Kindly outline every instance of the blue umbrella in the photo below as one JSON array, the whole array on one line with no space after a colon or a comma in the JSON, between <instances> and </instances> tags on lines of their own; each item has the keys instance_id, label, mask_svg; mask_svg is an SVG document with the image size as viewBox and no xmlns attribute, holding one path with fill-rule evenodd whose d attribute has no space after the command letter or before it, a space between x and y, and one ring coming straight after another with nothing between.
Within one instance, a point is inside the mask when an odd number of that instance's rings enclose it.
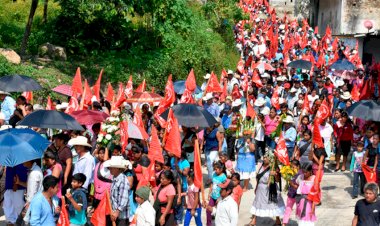
<instances>
[{"instance_id":1,"label":"blue umbrella","mask_svg":"<svg viewBox=\"0 0 380 226\"><path fill-rule=\"evenodd\" d=\"M50 142L38 133L30 129L7 129L0 132L0 165L13 167L22 163L32 160L41 158L44 152L50 144Z\"/></svg>"},{"instance_id":2,"label":"blue umbrella","mask_svg":"<svg viewBox=\"0 0 380 226\"><path fill-rule=\"evenodd\" d=\"M179 94L183 94L185 89L185 82L187 81L183 80L180 80L173 83L174 86L174 89L175 93ZM198 85L195 90L195 94L201 93L202 91L200 87Z\"/></svg>"},{"instance_id":3,"label":"blue umbrella","mask_svg":"<svg viewBox=\"0 0 380 226\"><path fill-rule=\"evenodd\" d=\"M341 59L339 60L338 60L331 65L330 68L333 69L341 71L348 70L354 70L356 69L355 65L346 59Z\"/></svg>"}]
</instances>

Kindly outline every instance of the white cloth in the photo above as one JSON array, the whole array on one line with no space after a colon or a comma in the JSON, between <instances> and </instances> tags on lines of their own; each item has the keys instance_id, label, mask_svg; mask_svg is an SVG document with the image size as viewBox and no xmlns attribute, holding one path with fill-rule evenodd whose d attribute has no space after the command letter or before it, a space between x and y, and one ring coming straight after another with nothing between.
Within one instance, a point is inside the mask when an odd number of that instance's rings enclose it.
<instances>
[{"instance_id":1,"label":"white cloth","mask_svg":"<svg viewBox=\"0 0 380 226\"><path fill-rule=\"evenodd\" d=\"M15 223L25 204L24 199L24 194L25 190L24 189L20 190L16 190L15 192L11 189L7 189L4 194L3 208L5 217L7 222L9 222L13 224Z\"/></svg>"},{"instance_id":2,"label":"white cloth","mask_svg":"<svg viewBox=\"0 0 380 226\"><path fill-rule=\"evenodd\" d=\"M212 215L215 215L215 225L220 226L234 226L238 225L238 207L236 202L231 196L227 196L227 197L219 201L216 208L214 206L213 210Z\"/></svg>"},{"instance_id":3,"label":"white cloth","mask_svg":"<svg viewBox=\"0 0 380 226\"><path fill-rule=\"evenodd\" d=\"M264 133L264 128L261 123L257 122L256 122L254 127L255 133L255 140L260 141L264 141L265 131Z\"/></svg>"},{"instance_id":4,"label":"white cloth","mask_svg":"<svg viewBox=\"0 0 380 226\"><path fill-rule=\"evenodd\" d=\"M83 183L83 187L87 189L89 184L93 181L93 175L95 167L95 161L94 157L89 153L91 152L88 152L81 157L80 157L74 167L73 175L77 173L82 173L86 176L86 180L84 184Z\"/></svg>"},{"instance_id":5,"label":"white cloth","mask_svg":"<svg viewBox=\"0 0 380 226\"><path fill-rule=\"evenodd\" d=\"M150 201L146 201L139 205L135 213L135 216L137 216L136 225L137 226L154 226L155 224L155 215L156 213L154 209L150 203L148 202Z\"/></svg>"},{"instance_id":6,"label":"white cloth","mask_svg":"<svg viewBox=\"0 0 380 226\"><path fill-rule=\"evenodd\" d=\"M34 196L34 195L43 190L42 182L43 180L43 174L41 168L35 163L34 163L28 175L27 182L27 188L26 201L30 203Z\"/></svg>"},{"instance_id":7,"label":"white cloth","mask_svg":"<svg viewBox=\"0 0 380 226\"><path fill-rule=\"evenodd\" d=\"M319 98L319 97L320 96L316 95L313 97L312 95L308 95L309 105L311 109L313 105L315 100Z\"/></svg>"}]
</instances>

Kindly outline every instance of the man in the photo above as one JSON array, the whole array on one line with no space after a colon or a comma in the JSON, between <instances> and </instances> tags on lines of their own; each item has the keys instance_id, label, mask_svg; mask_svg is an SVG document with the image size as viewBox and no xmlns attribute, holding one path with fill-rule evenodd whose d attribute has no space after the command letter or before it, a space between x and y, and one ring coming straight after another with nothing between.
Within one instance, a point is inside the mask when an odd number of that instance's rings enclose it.
<instances>
[{"instance_id":1,"label":"man","mask_svg":"<svg viewBox=\"0 0 380 226\"><path fill-rule=\"evenodd\" d=\"M229 179L228 179L223 183L221 183L218 185L221 189L220 193L221 197L221 201L220 199L216 207L214 207L208 206L207 209L212 212L212 215L216 216L215 217L215 225L222 226L236 226L238 223L238 207L236 202L232 197L231 195L234 187L233 182Z\"/></svg>"},{"instance_id":2,"label":"man","mask_svg":"<svg viewBox=\"0 0 380 226\"><path fill-rule=\"evenodd\" d=\"M292 159L297 135L297 132L293 125L294 123L293 117L288 115L287 115L285 119L283 121L284 126L284 130L283 133L286 144L286 146L288 153L289 159Z\"/></svg>"},{"instance_id":3,"label":"man","mask_svg":"<svg viewBox=\"0 0 380 226\"><path fill-rule=\"evenodd\" d=\"M295 104L298 100L298 95L296 95L297 89L293 87L292 87L289 92L289 95L287 96L286 101L288 104L289 109L292 111L294 109L295 105Z\"/></svg>"},{"instance_id":4,"label":"man","mask_svg":"<svg viewBox=\"0 0 380 226\"><path fill-rule=\"evenodd\" d=\"M365 199L362 199L356 202L354 213L354 217L352 221L352 226L371 226L380 225L380 200L378 200L378 191L379 187L374 183L367 183L364 187Z\"/></svg>"},{"instance_id":5,"label":"man","mask_svg":"<svg viewBox=\"0 0 380 226\"><path fill-rule=\"evenodd\" d=\"M31 211L30 224L32 226L55 226L54 214L52 210L53 206L52 197L56 195L58 191L58 187L59 179L49 174L43 181L43 192L39 193L35 196L31 202L30 207ZM58 206L54 212L60 212Z\"/></svg>"},{"instance_id":6,"label":"man","mask_svg":"<svg viewBox=\"0 0 380 226\"><path fill-rule=\"evenodd\" d=\"M260 97L256 99L254 103L255 109L255 111L259 113L264 113L262 112L266 113L269 112L270 108L267 106L266 105L267 102L266 101L263 97ZM264 114L264 116L266 115L268 114Z\"/></svg>"},{"instance_id":7,"label":"man","mask_svg":"<svg viewBox=\"0 0 380 226\"><path fill-rule=\"evenodd\" d=\"M227 154L229 158L231 161L235 161L235 146L237 126L239 121L243 114L240 111L241 109L242 102L239 98L232 103L232 109L228 111L228 112L224 114L221 121L224 128L226 130L225 133L227 145Z\"/></svg>"},{"instance_id":8,"label":"man","mask_svg":"<svg viewBox=\"0 0 380 226\"><path fill-rule=\"evenodd\" d=\"M208 82L209 78L210 80L211 74L207 73L204 77L205 81L202 85L201 87L202 93L203 91L204 93L207 86Z\"/></svg>"},{"instance_id":9,"label":"man","mask_svg":"<svg viewBox=\"0 0 380 226\"><path fill-rule=\"evenodd\" d=\"M232 70L228 70L227 75L227 90L228 94L232 94L231 93L235 84L239 85L239 83L238 79L234 77L234 72Z\"/></svg>"},{"instance_id":10,"label":"man","mask_svg":"<svg viewBox=\"0 0 380 226\"><path fill-rule=\"evenodd\" d=\"M204 105L204 109L206 110L212 115L216 118L218 118L220 113L220 111L219 107L215 102L214 104L213 97L212 93L207 93L203 98L204 102L205 100L206 102Z\"/></svg>"},{"instance_id":11,"label":"man","mask_svg":"<svg viewBox=\"0 0 380 226\"><path fill-rule=\"evenodd\" d=\"M5 125L6 124L8 124L11 117L16 109L16 101L11 97L7 95L11 95L8 92L0 91L0 101L2 102L1 105L1 112L4 116Z\"/></svg>"},{"instance_id":12,"label":"man","mask_svg":"<svg viewBox=\"0 0 380 226\"><path fill-rule=\"evenodd\" d=\"M93 180L93 176L95 165L95 161L94 157L90 154L89 150L91 150L92 146L87 142L88 140L86 137L82 136L76 136L78 137L72 139L69 141L69 145L74 146L79 158L75 165L73 173L73 175L77 173L82 173L86 176L86 180L83 186L86 190L87 188L88 190L90 182Z\"/></svg>"}]
</instances>

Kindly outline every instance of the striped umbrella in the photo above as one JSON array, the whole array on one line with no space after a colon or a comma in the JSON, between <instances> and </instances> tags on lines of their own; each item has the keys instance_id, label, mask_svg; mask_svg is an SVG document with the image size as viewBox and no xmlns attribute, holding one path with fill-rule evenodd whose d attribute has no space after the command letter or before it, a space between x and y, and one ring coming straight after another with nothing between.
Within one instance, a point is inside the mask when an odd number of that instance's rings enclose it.
<instances>
[{"instance_id":1,"label":"striped umbrella","mask_svg":"<svg viewBox=\"0 0 380 226\"><path fill-rule=\"evenodd\" d=\"M63 84L61 85L60 85L52 89L52 91L56 92L60 94L62 94L68 96L72 96L72 94L71 85Z\"/></svg>"}]
</instances>

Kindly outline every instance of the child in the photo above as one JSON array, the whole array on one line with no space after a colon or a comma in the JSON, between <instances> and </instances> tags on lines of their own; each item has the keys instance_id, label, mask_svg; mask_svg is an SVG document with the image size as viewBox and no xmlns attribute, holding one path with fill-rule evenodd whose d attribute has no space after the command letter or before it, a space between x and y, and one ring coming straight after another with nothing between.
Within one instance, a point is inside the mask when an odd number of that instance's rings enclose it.
<instances>
[{"instance_id":1,"label":"child","mask_svg":"<svg viewBox=\"0 0 380 226\"><path fill-rule=\"evenodd\" d=\"M354 126L353 128L354 132L353 137L352 147L354 148L354 152L358 143L362 138L362 135L360 130L358 126Z\"/></svg>"},{"instance_id":2,"label":"child","mask_svg":"<svg viewBox=\"0 0 380 226\"><path fill-rule=\"evenodd\" d=\"M353 187L352 198L354 199L358 197L359 190L359 177L360 179L360 193L364 194L363 193L363 189L366 182L362 169L361 165L363 161L364 155L363 148L364 150L364 143L360 141L357 144L356 151L354 151L351 161L350 170L354 174L353 181Z\"/></svg>"},{"instance_id":3,"label":"child","mask_svg":"<svg viewBox=\"0 0 380 226\"><path fill-rule=\"evenodd\" d=\"M154 226L155 224L155 211L150 202L149 203L150 188L146 186L143 186L136 191L136 195L135 199L138 204L138 207L135 214L136 224L134 225L139 226Z\"/></svg>"},{"instance_id":4,"label":"child","mask_svg":"<svg viewBox=\"0 0 380 226\"><path fill-rule=\"evenodd\" d=\"M195 217L195 221L197 226L202 226L201 215L202 209L200 203L200 198L199 193L200 189L194 185L194 178L195 176L193 171L190 171L187 176L188 189L186 195L186 206L187 210L185 215L184 226L189 226L191 220L193 216Z\"/></svg>"},{"instance_id":5,"label":"child","mask_svg":"<svg viewBox=\"0 0 380 226\"><path fill-rule=\"evenodd\" d=\"M87 222L86 213L87 209L87 205L86 190L82 187L86 180L86 176L82 173L78 173L73 175L71 184L72 186L73 192L67 191L66 196L70 203L69 206L68 210L69 214L70 222L71 225L85 225Z\"/></svg>"},{"instance_id":6,"label":"child","mask_svg":"<svg viewBox=\"0 0 380 226\"><path fill-rule=\"evenodd\" d=\"M225 166L226 170L227 178L231 178L232 174L235 173L233 163L232 161L228 159L228 157L227 153L224 152L220 152L219 155L219 159Z\"/></svg>"},{"instance_id":7,"label":"child","mask_svg":"<svg viewBox=\"0 0 380 226\"><path fill-rule=\"evenodd\" d=\"M315 206L312 201L308 200L307 197L311 189L314 185L315 177L313 173L312 163L307 163L302 166L302 174L299 175L296 181L297 185L293 187L297 189L297 195L300 197L299 202L297 199L297 205L296 216L298 219L298 225L306 225L313 226L316 221Z\"/></svg>"},{"instance_id":8,"label":"child","mask_svg":"<svg viewBox=\"0 0 380 226\"><path fill-rule=\"evenodd\" d=\"M232 194L233 199L235 200L239 208L240 205L241 199L241 198L243 194L243 190L240 185L240 174L236 173L233 173L231 179L233 183L234 186Z\"/></svg>"},{"instance_id":9,"label":"child","mask_svg":"<svg viewBox=\"0 0 380 226\"><path fill-rule=\"evenodd\" d=\"M296 202L296 201L295 197L297 193L297 189L295 188L299 185L296 182L296 180L300 174L301 173L299 169L300 167L300 163L298 160L294 159L291 162L291 166L292 168L297 170L297 174L291 179L288 190L287 198L287 202L285 212L283 219L283 225L285 225L289 223L289 219L294 205Z\"/></svg>"},{"instance_id":10,"label":"child","mask_svg":"<svg viewBox=\"0 0 380 226\"><path fill-rule=\"evenodd\" d=\"M216 205L217 200L220 196L220 192L221 188L218 185L225 182L227 179L226 175L223 173L225 169L224 170L224 165L222 162L218 161L213 164L214 170L214 172L212 176L212 182L210 186L210 190L208 200L209 198L209 202L208 206L213 207ZM212 218L211 214L212 214L208 209L206 212L207 222L207 226L211 226L212 224ZM204 206L206 209L206 206L204 202Z\"/></svg>"}]
</instances>

